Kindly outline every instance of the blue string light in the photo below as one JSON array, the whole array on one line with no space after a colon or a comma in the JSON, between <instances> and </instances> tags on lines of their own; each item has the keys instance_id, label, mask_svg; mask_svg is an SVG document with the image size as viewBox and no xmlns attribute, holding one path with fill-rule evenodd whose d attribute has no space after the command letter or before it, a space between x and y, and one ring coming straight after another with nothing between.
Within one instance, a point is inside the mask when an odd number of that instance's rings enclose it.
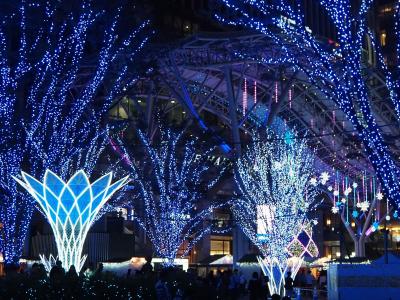
<instances>
[{"instance_id":1,"label":"blue string light","mask_svg":"<svg viewBox=\"0 0 400 300\"><path fill-rule=\"evenodd\" d=\"M248 146L243 155L238 159L235 174L235 179L242 195L232 203L232 209L235 219L245 234L258 248L265 259L259 262L270 279L269 285L271 293L279 293L284 285L284 275L288 267L288 260L291 256L287 248L295 238L299 235L303 228L309 221L307 217L307 212L314 208L314 200L316 191L311 180L313 172L314 157L303 140L292 139L290 144L283 138L287 135L283 134L279 139L273 139L274 135L270 131L266 131L267 138L261 139L261 135L255 133L254 140L266 140L266 142L254 142ZM292 265L292 277L296 275L298 268Z\"/></svg>"},{"instance_id":2,"label":"blue string light","mask_svg":"<svg viewBox=\"0 0 400 300\"><path fill-rule=\"evenodd\" d=\"M225 168L219 169L215 176L210 171L210 164L205 161L212 149L198 154L195 139L186 140L183 132L176 132L170 129L161 129L159 138L160 144L152 145L150 140L142 131L138 131L139 138L144 147L145 153L145 159L140 163L131 158L126 148L122 147L119 151L129 167L135 188L138 192L137 198L133 203L135 210L134 220L139 224L152 243L158 256L163 259L163 265L168 266L172 265L180 249L182 252L182 257L187 255L193 246L206 234L211 233L212 227L212 222L207 221L212 215L214 210L223 206L224 202L204 204L203 198L205 190L212 188L218 181Z\"/></svg>"},{"instance_id":3,"label":"blue string light","mask_svg":"<svg viewBox=\"0 0 400 300\"><path fill-rule=\"evenodd\" d=\"M96 12L89 1L82 1L81 7L67 13L60 2L26 3L30 1L21 1L18 12L0 20L0 134L2 141L0 152L0 222L3 226L0 236L1 249L6 264L20 257L34 207L33 201L25 194L17 190L17 186L11 176L19 174L22 169L37 178L42 178L46 169L51 169L64 179L71 177L76 171L82 169L90 175L107 143L109 127L102 122L111 103L125 89L134 82L136 75L130 67L133 57L147 44L148 38L146 33L149 21L144 21L133 31L125 30L121 33L119 29L120 8L111 17L103 12ZM101 21L105 30L101 32L92 30ZM16 36L19 43L14 43ZM34 15L35 19L26 17ZM19 47L17 51L12 47Z\"/></svg>"},{"instance_id":4,"label":"blue string light","mask_svg":"<svg viewBox=\"0 0 400 300\"><path fill-rule=\"evenodd\" d=\"M271 58L265 58L269 64L279 64L283 61L304 73L313 85L317 87L324 96L331 100L342 110L357 132L364 145L365 151L382 185L384 191L388 198L398 206L400 205L400 191L399 178L400 172L397 167L394 158L386 144L371 108L370 90L365 79L365 67L362 53L365 38L368 34L367 17L373 1L369 0L362 1L356 13L349 0L337 0L331 1L323 0L317 1L326 11L337 34L337 42L334 46L327 46L315 37L305 24L304 9L300 1L274 1L270 2L249 0L220 0L235 13L228 17L216 15L217 19L225 23L244 27L258 31L264 34L281 47L282 57L277 59ZM391 92L390 99L396 109L397 116L400 120L400 109L398 88L400 84L396 82L397 94L389 81L386 85ZM397 17L396 21L397 35L399 35L399 26ZM397 3L397 16L399 16L399 8ZM376 46L375 51L379 50Z\"/></svg>"}]
</instances>

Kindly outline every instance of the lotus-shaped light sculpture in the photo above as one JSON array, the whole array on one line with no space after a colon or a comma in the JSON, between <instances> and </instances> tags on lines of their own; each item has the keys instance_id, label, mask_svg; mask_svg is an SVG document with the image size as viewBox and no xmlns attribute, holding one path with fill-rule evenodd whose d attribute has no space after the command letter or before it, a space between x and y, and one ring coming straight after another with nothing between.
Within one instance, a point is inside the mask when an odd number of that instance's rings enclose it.
<instances>
[{"instance_id":1,"label":"lotus-shaped light sculpture","mask_svg":"<svg viewBox=\"0 0 400 300\"><path fill-rule=\"evenodd\" d=\"M84 242L88 232L101 208L115 192L127 183L128 176L121 179L112 184L112 172L101 177L91 184L87 175L81 170L74 174L66 183L52 171L46 170L44 177L43 184L27 173L22 172L22 180L14 177L14 179L28 191L35 199L46 216L52 228L55 237L58 253L58 258L62 263L64 268L68 268L73 264L79 273L87 256L82 256Z\"/></svg>"}]
</instances>

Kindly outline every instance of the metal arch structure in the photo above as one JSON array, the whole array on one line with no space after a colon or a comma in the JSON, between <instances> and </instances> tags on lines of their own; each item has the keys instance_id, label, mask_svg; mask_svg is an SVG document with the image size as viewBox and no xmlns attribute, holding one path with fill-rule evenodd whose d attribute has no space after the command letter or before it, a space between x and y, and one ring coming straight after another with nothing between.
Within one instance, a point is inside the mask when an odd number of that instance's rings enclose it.
<instances>
[{"instance_id":1,"label":"metal arch structure","mask_svg":"<svg viewBox=\"0 0 400 300\"><path fill-rule=\"evenodd\" d=\"M336 105L320 93L317 88L308 82L304 75L296 71L284 62L278 65L269 63L268 58L278 59L282 57L282 48L263 35L245 32L233 33L199 34L184 41L178 46L166 50L154 57L158 66L157 73L153 77L139 80L137 87L130 95L132 99L146 99L146 121L150 122L154 101L164 101L165 112L173 110L179 104L183 109L187 118L192 118L192 122L196 122L203 131L209 131L218 140L230 145L230 151L236 155L240 154L242 144L246 143L246 135L252 127L270 125L277 120L285 123L291 128L295 127L301 137L307 138L325 167L329 166L349 175L356 175L365 170L373 172L372 167L363 153L362 143L358 140L356 132ZM395 115L387 100L388 95L383 77L369 66L366 70L372 96L371 105L375 113L377 121L394 153L400 155L400 143L395 140L400 134L399 126L392 126L396 121ZM230 135L218 136L211 124L207 124L202 117L204 111L214 115L231 129ZM256 85L257 101L243 110L243 89L245 80ZM254 96L254 91L249 90L249 99ZM278 99L275 92L278 85Z\"/></svg>"}]
</instances>

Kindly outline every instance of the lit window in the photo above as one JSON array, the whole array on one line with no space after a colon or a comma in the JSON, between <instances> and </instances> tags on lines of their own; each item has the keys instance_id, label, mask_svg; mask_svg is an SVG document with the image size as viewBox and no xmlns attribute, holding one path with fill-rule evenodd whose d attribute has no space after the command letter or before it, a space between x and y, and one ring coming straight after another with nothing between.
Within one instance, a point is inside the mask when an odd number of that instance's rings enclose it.
<instances>
[{"instance_id":1,"label":"lit window","mask_svg":"<svg viewBox=\"0 0 400 300\"><path fill-rule=\"evenodd\" d=\"M230 241L228 240L210 240L210 255L222 255L231 254L230 249L231 248Z\"/></svg>"},{"instance_id":2,"label":"lit window","mask_svg":"<svg viewBox=\"0 0 400 300\"><path fill-rule=\"evenodd\" d=\"M386 43L387 35L386 31L382 31L380 35L380 40L381 46L386 46Z\"/></svg>"},{"instance_id":3,"label":"lit window","mask_svg":"<svg viewBox=\"0 0 400 300\"><path fill-rule=\"evenodd\" d=\"M391 14L394 10L394 6L393 4L389 4L384 6L380 9L381 14Z\"/></svg>"}]
</instances>

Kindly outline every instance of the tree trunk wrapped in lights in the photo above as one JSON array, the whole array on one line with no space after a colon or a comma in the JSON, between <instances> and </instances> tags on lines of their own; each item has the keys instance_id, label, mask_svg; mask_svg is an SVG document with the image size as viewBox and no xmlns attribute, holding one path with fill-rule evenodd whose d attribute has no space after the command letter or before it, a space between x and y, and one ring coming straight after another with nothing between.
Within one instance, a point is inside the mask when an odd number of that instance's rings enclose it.
<instances>
[{"instance_id":1,"label":"tree trunk wrapped in lights","mask_svg":"<svg viewBox=\"0 0 400 300\"><path fill-rule=\"evenodd\" d=\"M258 248L263 256L259 261L265 274L270 277L269 286L271 293L280 293L284 286L284 276L289 267L292 272L293 279L301 264L304 251L298 251L297 243L293 243L306 227L311 224L307 217L307 212L313 208L315 192L309 181L313 171L313 153L309 150L304 142L291 135L290 140L282 135L275 136L268 130L266 136L257 134L253 135L253 141L238 160L235 172L235 178L241 194L237 200L232 203L232 210L237 222L248 237ZM314 242L306 246L307 250L316 255L318 254ZM298 260L288 261L289 257L294 257L299 254Z\"/></svg>"},{"instance_id":2,"label":"tree trunk wrapped in lights","mask_svg":"<svg viewBox=\"0 0 400 300\"><path fill-rule=\"evenodd\" d=\"M396 68L394 72L395 72L395 86L397 94L397 97L400 97L400 1L397 1L396 12L394 17L395 21L395 26L396 42L397 58L396 56L397 61L395 63Z\"/></svg>"},{"instance_id":3,"label":"tree trunk wrapped in lights","mask_svg":"<svg viewBox=\"0 0 400 300\"><path fill-rule=\"evenodd\" d=\"M368 29L367 19L374 0L363 1L355 6L348 0L339 0L335 1L321 0L315 1L316 5L320 5L325 11L334 28L337 38L336 43L328 44L322 42L310 30L307 26L304 14L305 8L302 3L290 1L220 0L235 13L233 17L215 16L220 20L227 23L246 27L260 32L271 38L276 44L281 45L281 57L261 57L263 63L272 65L283 64L302 71L313 85L326 97L332 100L343 112L363 143L367 156L383 186L384 193L400 207L400 172L396 166L395 155L386 144L382 130L377 124L372 103L373 87L369 87L368 64L363 56L365 42L367 37L372 41L374 50L380 60L380 66L386 75L386 85L398 122L400 119L399 64L395 67L397 75L387 71L382 55L377 42L373 42L376 38ZM397 35L399 34L398 23L399 9L398 4L395 19L397 26Z\"/></svg>"},{"instance_id":4,"label":"tree trunk wrapped in lights","mask_svg":"<svg viewBox=\"0 0 400 300\"><path fill-rule=\"evenodd\" d=\"M122 148L121 155L128 164L137 194L137 199L132 201L135 211L134 218L142 228L152 243L158 256L163 259L164 266L172 266L179 250L183 251L182 257L187 255L192 247L206 234L210 233L212 228L211 218L214 209L223 206L224 202L212 203L214 201L204 199L205 192L217 183L224 168L212 170L211 162L206 160L211 150L202 151L201 144L193 140L185 141L186 137L183 132L177 133L170 129L161 129L159 139L154 146L150 140L142 131L138 130L138 135L144 150L145 155L141 159L141 163L134 160L134 156L129 154L126 148Z\"/></svg>"},{"instance_id":5,"label":"tree trunk wrapped in lights","mask_svg":"<svg viewBox=\"0 0 400 300\"><path fill-rule=\"evenodd\" d=\"M0 248L6 263L19 260L34 207L34 203L26 193L18 191L16 182L11 178L20 173L21 169L37 178L42 178L47 169L54 171L62 178L69 178L77 171L81 169L90 175L108 141L108 127L103 121L111 103L127 88L131 86L136 77L131 62L137 52L145 45L148 38L144 33L148 20L138 25L133 31L120 24L124 10L118 9L104 13L99 6L93 7L89 1L75 1L78 5L71 9L66 1L21 1L18 10L2 18L0 30L0 135L2 142L0 149L0 222L3 226L0 233ZM104 28L100 33L98 28Z\"/></svg>"}]
</instances>

